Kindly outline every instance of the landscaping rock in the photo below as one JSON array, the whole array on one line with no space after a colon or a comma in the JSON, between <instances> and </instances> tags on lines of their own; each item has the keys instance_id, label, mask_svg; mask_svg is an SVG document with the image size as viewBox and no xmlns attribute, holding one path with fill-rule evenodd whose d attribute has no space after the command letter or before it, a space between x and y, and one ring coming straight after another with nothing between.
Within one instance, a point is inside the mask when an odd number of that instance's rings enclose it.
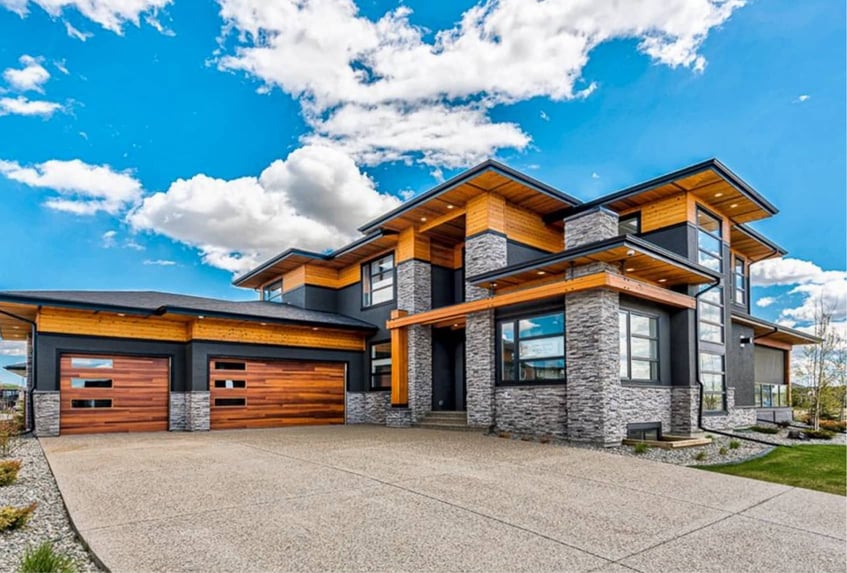
<instances>
[{"instance_id":1,"label":"landscaping rock","mask_svg":"<svg viewBox=\"0 0 847 573\"><path fill-rule=\"evenodd\" d=\"M797 430L789 430L787 433L787 438L794 440L809 441L809 437L801 431Z\"/></svg>"},{"instance_id":2,"label":"landscaping rock","mask_svg":"<svg viewBox=\"0 0 847 573\"><path fill-rule=\"evenodd\" d=\"M37 506L28 524L23 529L0 533L0 570L15 571L26 549L37 546L46 541L51 541L56 549L69 555L75 560L78 570L82 573L101 571L92 560L89 554L72 529L54 477L50 470L39 443L33 436L21 437L21 446L7 459L19 459L22 463L16 484L0 487L0 506L22 506L35 502Z\"/></svg>"}]
</instances>

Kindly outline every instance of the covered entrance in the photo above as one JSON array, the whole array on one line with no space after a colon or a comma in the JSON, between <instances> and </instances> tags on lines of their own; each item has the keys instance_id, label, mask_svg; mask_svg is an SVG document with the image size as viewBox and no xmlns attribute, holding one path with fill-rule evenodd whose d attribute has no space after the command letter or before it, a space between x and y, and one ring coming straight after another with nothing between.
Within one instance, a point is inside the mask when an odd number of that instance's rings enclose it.
<instances>
[{"instance_id":1,"label":"covered entrance","mask_svg":"<svg viewBox=\"0 0 847 573\"><path fill-rule=\"evenodd\" d=\"M465 350L465 332L464 328L445 327L432 329L432 411L464 411L466 407Z\"/></svg>"}]
</instances>

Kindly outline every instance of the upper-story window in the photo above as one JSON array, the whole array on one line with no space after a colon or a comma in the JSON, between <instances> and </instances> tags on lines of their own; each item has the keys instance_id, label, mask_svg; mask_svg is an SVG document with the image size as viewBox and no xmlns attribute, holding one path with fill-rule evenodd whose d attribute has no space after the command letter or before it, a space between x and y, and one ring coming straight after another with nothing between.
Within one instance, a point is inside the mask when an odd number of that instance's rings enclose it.
<instances>
[{"instance_id":1,"label":"upper-story window","mask_svg":"<svg viewBox=\"0 0 847 573\"><path fill-rule=\"evenodd\" d=\"M394 257L393 253L362 265L362 293L363 297L362 302L363 307L367 307L389 302L394 300L394 284L395 280Z\"/></svg>"},{"instance_id":2,"label":"upper-story window","mask_svg":"<svg viewBox=\"0 0 847 573\"><path fill-rule=\"evenodd\" d=\"M282 280L278 280L264 286L262 289L262 300L269 302L282 302Z\"/></svg>"},{"instance_id":3,"label":"upper-story window","mask_svg":"<svg viewBox=\"0 0 847 573\"><path fill-rule=\"evenodd\" d=\"M698 262L702 265L719 272L722 272L722 223L720 219L714 216L698 206L697 211L698 241Z\"/></svg>"},{"instance_id":4,"label":"upper-story window","mask_svg":"<svg viewBox=\"0 0 847 573\"><path fill-rule=\"evenodd\" d=\"M505 320L499 323L499 333L500 383L510 384L531 383L546 383L565 382L565 332L564 313L556 313L513 320Z\"/></svg>"},{"instance_id":5,"label":"upper-story window","mask_svg":"<svg viewBox=\"0 0 847 573\"><path fill-rule=\"evenodd\" d=\"M640 212L636 212L628 215L621 216L618 221L618 235L635 234L640 233L640 225L641 221Z\"/></svg>"},{"instance_id":6,"label":"upper-story window","mask_svg":"<svg viewBox=\"0 0 847 573\"><path fill-rule=\"evenodd\" d=\"M742 258L736 255L734 263L734 301L738 304L745 305L747 300L747 293L748 289L747 282L747 265L745 259Z\"/></svg>"}]
</instances>

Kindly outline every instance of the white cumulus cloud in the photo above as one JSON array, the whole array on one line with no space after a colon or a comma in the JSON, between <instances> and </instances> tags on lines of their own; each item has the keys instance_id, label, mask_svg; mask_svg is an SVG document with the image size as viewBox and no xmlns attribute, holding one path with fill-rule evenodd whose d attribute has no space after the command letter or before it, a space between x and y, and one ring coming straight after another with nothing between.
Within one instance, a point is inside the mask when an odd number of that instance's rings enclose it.
<instances>
[{"instance_id":1,"label":"white cumulus cloud","mask_svg":"<svg viewBox=\"0 0 847 573\"><path fill-rule=\"evenodd\" d=\"M0 174L11 180L19 182L31 187L54 190L59 195L47 199L45 205L50 208L82 215L89 215L101 211L111 214L116 214L140 198L142 190L140 182L128 171L116 171L107 165L90 165L78 159L72 160L51 160L38 164L23 166L16 162L0 160Z\"/></svg>"},{"instance_id":2,"label":"white cumulus cloud","mask_svg":"<svg viewBox=\"0 0 847 573\"><path fill-rule=\"evenodd\" d=\"M55 102L40 100L30 100L24 96L19 96L15 98L7 97L0 98L0 116L7 115L38 116L47 118L57 111L61 110L63 106Z\"/></svg>"},{"instance_id":3,"label":"white cumulus cloud","mask_svg":"<svg viewBox=\"0 0 847 573\"><path fill-rule=\"evenodd\" d=\"M23 92L32 90L43 93L43 84L49 80L50 74L47 69L43 67L41 58L37 58L29 55L22 55L19 59L22 68L7 68L3 73L3 77L7 83L12 89Z\"/></svg>"},{"instance_id":4,"label":"white cumulus cloud","mask_svg":"<svg viewBox=\"0 0 847 573\"><path fill-rule=\"evenodd\" d=\"M766 296L758 299L755 304L759 307L766 308L774 304L778 300L774 297L770 297Z\"/></svg>"},{"instance_id":5,"label":"white cumulus cloud","mask_svg":"<svg viewBox=\"0 0 847 573\"><path fill-rule=\"evenodd\" d=\"M127 217L129 222L136 231L151 231L199 249L206 264L235 272L244 271L289 246L320 251L340 246L357 236L356 228L371 218L395 207L400 202L397 198L377 191L372 180L361 172L350 157L334 149L306 146L293 151L286 159L274 161L257 177L244 177L228 180L213 178L203 174L175 181L167 190L146 197Z\"/></svg>"},{"instance_id":6,"label":"white cumulus cloud","mask_svg":"<svg viewBox=\"0 0 847 573\"><path fill-rule=\"evenodd\" d=\"M33 6L37 6L47 12L51 17L58 18L64 15L65 11L72 10L77 12L87 19L114 33L122 34L124 24L129 23L139 26L142 15L152 25L158 29L157 15L160 10L170 4L172 0L0 0L0 5L16 13L22 17L26 17ZM71 26L67 29L70 36L75 37L71 30L78 31Z\"/></svg>"},{"instance_id":7,"label":"white cumulus cloud","mask_svg":"<svg viewBox=\"0 0 847 573\"><path fill-rule=\"evenodd\" d=\"M281 0L273 3L262 0L220 0L225 36L232 32L238 46L218 60L222 69L246 72L263 82L263 89L276 86L300 100L304 115L314 131L304 141L339 147L365 163L401 160L453 167L474 162L502 148L525 149L531 140L517 125L492 121L489 111L496 106L542 96L558 101L588 96L597 86L581 77L592 49L614 39L637 39L638 49L660 64L702 71L706 63L699 50L711 30L725 22L744 2L740 0L642 0L627 2L608 0L575 0L567 2L512 0L492 0L469 8L454 27L430 32L412 23L412 11L403 5L375 20L362 16L353 0ZM457 137L457 125L465 128L464 137ZM421 145L409 144L419 136Z\"/></svg>"},{"instance_id":8,"label":"white cumulus cloud","mask_svg":"<svg viewBox=\"0 0 847 573\"><path fill-rule=\"evenodd\" d=\"M26 353L26 341L20 341L0 340L0 356L19 356L24 360ZM22 328L29 328L25 325L22 325Z\"/></svg>"},{"instance_id":9,"label":"white cumulus cloud","mask_svg":"<svg viewBox=\"0 0 847 573\"><path fill-rule=\"evenodd\" d=\"M177 265L176 261L164 259L147 259L143 261L143 265L154 266L173 266Z\"/></svg>"},{"instance_id":10,"label":"white cumulus cloud","mask_svg":"<svg viewBox=\"0 0 847 573\"><path fill-rule=\"evenodd\" d=\"M825 307L833 312L833 320L840 321L847 319L847 272L839 270L824 270L819 266L811 262L793 258L782 258L763 261L751 266L751 280L754 286L784 286L791 287L785 296L785 305L780 312L780 319L788 324L807 323L814 320L816 304L820 301ZM776 303L784 297L765 297L756 303L760 306L768 306ZM800 304L789 302L793 295L799 295Z\"/></svg>"}]
</instances>

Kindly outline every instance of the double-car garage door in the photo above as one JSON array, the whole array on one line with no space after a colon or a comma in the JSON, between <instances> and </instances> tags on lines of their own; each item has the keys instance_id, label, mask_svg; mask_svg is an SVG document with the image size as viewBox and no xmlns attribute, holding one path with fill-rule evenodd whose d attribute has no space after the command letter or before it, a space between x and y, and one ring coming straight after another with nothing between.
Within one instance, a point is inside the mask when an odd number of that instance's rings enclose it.
<instances>
[{"instance_id":1,"label":"double-car garage door","mask_svg":"<svg viewBox=\"0 0 847 573\"><path fill-rule=\"evenodd\" d=\"M336 363L246 360L235 358L217 358L209 362L210 416L210 429L257 428L313 424L344 424L345 365ZM169 358L109 355L98 356L80 355L62 355L60 362L60 404L61 434L148 431L163 431L168 429L170 374Z\"/></svg>"}]
</instances>

